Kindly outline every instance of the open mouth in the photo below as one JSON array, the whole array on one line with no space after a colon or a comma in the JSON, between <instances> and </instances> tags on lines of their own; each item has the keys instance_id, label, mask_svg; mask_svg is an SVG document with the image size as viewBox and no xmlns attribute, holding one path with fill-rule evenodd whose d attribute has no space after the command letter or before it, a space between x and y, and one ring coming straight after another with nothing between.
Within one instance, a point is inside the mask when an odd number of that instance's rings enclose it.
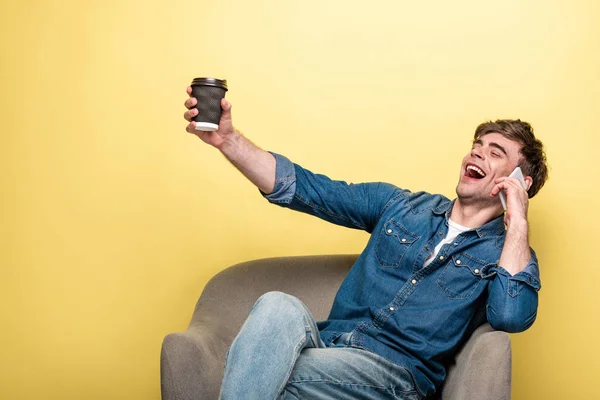
<instances>
[{"instance_id":1,"label":"open mouth","mask_svg":"<svg viewBox=\"0 0 600 400\"><path fill-rule=\"evenodd\" d=\"M486 176L485 172L478 167L472 164L468 164L465 171L465 175L471 178L477 179L481 179L485 177Z\"/></svg>"}]
</instances>

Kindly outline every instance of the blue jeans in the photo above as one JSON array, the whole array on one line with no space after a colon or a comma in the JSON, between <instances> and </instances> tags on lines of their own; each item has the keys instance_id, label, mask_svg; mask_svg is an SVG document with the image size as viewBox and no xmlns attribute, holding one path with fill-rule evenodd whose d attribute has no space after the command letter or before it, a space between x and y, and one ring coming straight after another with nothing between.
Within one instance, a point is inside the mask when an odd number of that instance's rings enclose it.
<instances>
[{"instance_id":1,"label":"blue jeans","mask_svg":"<svg viewBox=\"0 0 600 400\"><path fill-rule=\"evenodd\" d=\"M416 390L412 376L408 370L368 351L348 346L351 333L344 334L326 348L320 337L315 320L306 306L298 298L279 292L269 292L259 298L228 351L224 377L221 388L220 400L307 399L389 399L418 400L422 398Z\"/></svg>"}]
</instances>

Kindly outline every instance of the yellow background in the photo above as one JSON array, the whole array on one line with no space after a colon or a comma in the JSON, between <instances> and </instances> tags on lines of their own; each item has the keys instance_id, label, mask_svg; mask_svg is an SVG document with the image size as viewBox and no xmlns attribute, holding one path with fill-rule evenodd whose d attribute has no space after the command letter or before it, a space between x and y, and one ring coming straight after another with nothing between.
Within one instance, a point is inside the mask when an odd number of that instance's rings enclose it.
<instances>
[{"instance_id":1,"label":"yellow background","mask_svg":"<svg viewBox=\"0 0 600 400\"><path fill-rule=\"evenodd\" d=\"M521 118L530 121L546 145L552 174L548 184L530 204L531 243L540 257L543 286L538 321L527 333L513 335L513 399L599 399L600 351L597 333L600 328L598 245L598 165L600 93L600 6L596 0L414 1L39 1L19 2L2 0L0 7L0 170L1 181L0 260L0 399L159 399L159 348L165 334L185 329L206 280L229 264L266 256L360 252L368 236L267 204L250 184L214 150L184 131L184 90L194 76L212 76L228 79L235 124L260 146L283 154L313 170L353 182L383 180L408 188L454 195L461 157L468 151L474 126L486 119Z\"/></svg>"}]
</instances>

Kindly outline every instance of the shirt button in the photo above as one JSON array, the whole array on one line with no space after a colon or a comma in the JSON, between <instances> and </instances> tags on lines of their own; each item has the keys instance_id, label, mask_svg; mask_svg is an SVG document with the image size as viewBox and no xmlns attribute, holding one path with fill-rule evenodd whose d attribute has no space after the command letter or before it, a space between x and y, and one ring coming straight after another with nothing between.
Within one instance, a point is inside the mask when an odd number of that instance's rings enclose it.
<instances>
[{"instance_id":1,"label":"shirt button","mask_svg":"<svg viewBox=\"0 0 600 400\"><path fill-rule=\"evenodd\" d=\"M394 311L396 309L393 307L389 307L390 312L391 311Z\"/></svg>"},{"instance_id":2,"label":"shirt button","mask_svg":"<svg viewBox=\"0 0 600 400\"><path fill-rule=\"evenodd\" d=\"M458 265L462 264L461 263L461 260L457 260L456 263Z\"/></svg>"},{"instance_id":3,"label":"shirt button","mask_svg":"<svg viewBox=\"0 0 600 400\"><path fill-rule=\"evenodd\" d=\"M479 269L475 269L474 272L476 274L480 273L479 272Z\"/></svg>"},{"instance_id":4,"label":"shirt button","mask_svg":"<svg viewBox=\"0 0 600 400\"><path fill-rule=\"evenodd\" d=\"M392 229L388 229L387 232L389 234L391 234L393 232Z\"/></svg>"},{"instance_id":5,"label":"shirt button","mask_svg":"<svg viewBox=\"0 0 600 400\"><path fill-rule=\"evenodd\" d=\"M416 284L418 282L414 279L410 282L412 282L412 284Z\"/></svg>"},{"instance_id":6,"label":"shirt button","mask_svg":"<svg viewBox=\"0 0 600 400\"><path fill-rule=\"evenodd\" d=\"M440 237L444 235L442 234L444 233L440 232L438 234Z\"/></svg>"},{"instance_id":7,"label":"shirt button","mask_svg":"<svg viewBox=\"0 0 600 400\"><path fill-rule=\"evenodd\" d=\"M431 249L429 247L425 247L425 250L428 251Z\"/></svg>"},{"instance_id":8,"label":"shirt button","mask_svg":"<svg viewBox=\"0 0 600 400\"><path fill-rule=\"evenodd\" d=\"M444 260L444 256L439 256L439 260Z\"/></svg>"},{"instance_id":9,"label":"shirt button","mask_svg":"<svg viewBox=\"0 0 600 400\"><path fill-rule=\"evenodd\" d=\"M406 239L404 238L401 239L402 242L406 242Z\"/></svg>"}]
</instances>

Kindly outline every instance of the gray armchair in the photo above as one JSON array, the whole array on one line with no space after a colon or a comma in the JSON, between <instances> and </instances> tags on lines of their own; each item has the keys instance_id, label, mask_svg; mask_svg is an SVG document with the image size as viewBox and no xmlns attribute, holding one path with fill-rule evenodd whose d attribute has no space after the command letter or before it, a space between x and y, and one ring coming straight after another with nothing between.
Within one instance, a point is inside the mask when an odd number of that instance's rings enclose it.
<instances>
[{"instance_id":1,"label":"gray armchair","mask_svg":"<svg viewBox=\"0 0 600 400\"><path fill-rule=\"evenodd\" d=\"M184 332L168 334L164 339L161 355L161 387L163 400L217 399L223 374L226 352L256 300L267 291L280 291L296 296L306 304L317 320L326 319L338 289L357 255L320 255L316 256L288 257L255 260L232 266L215 275L206 285L197 303L188 329ZM442 400L497 400L510 398L511 382L511 350L509 334L492 329L488 323L477 329L455 358L455 362L449 369L447 378L441 394Z\"/></svg>"}]
</instances>

